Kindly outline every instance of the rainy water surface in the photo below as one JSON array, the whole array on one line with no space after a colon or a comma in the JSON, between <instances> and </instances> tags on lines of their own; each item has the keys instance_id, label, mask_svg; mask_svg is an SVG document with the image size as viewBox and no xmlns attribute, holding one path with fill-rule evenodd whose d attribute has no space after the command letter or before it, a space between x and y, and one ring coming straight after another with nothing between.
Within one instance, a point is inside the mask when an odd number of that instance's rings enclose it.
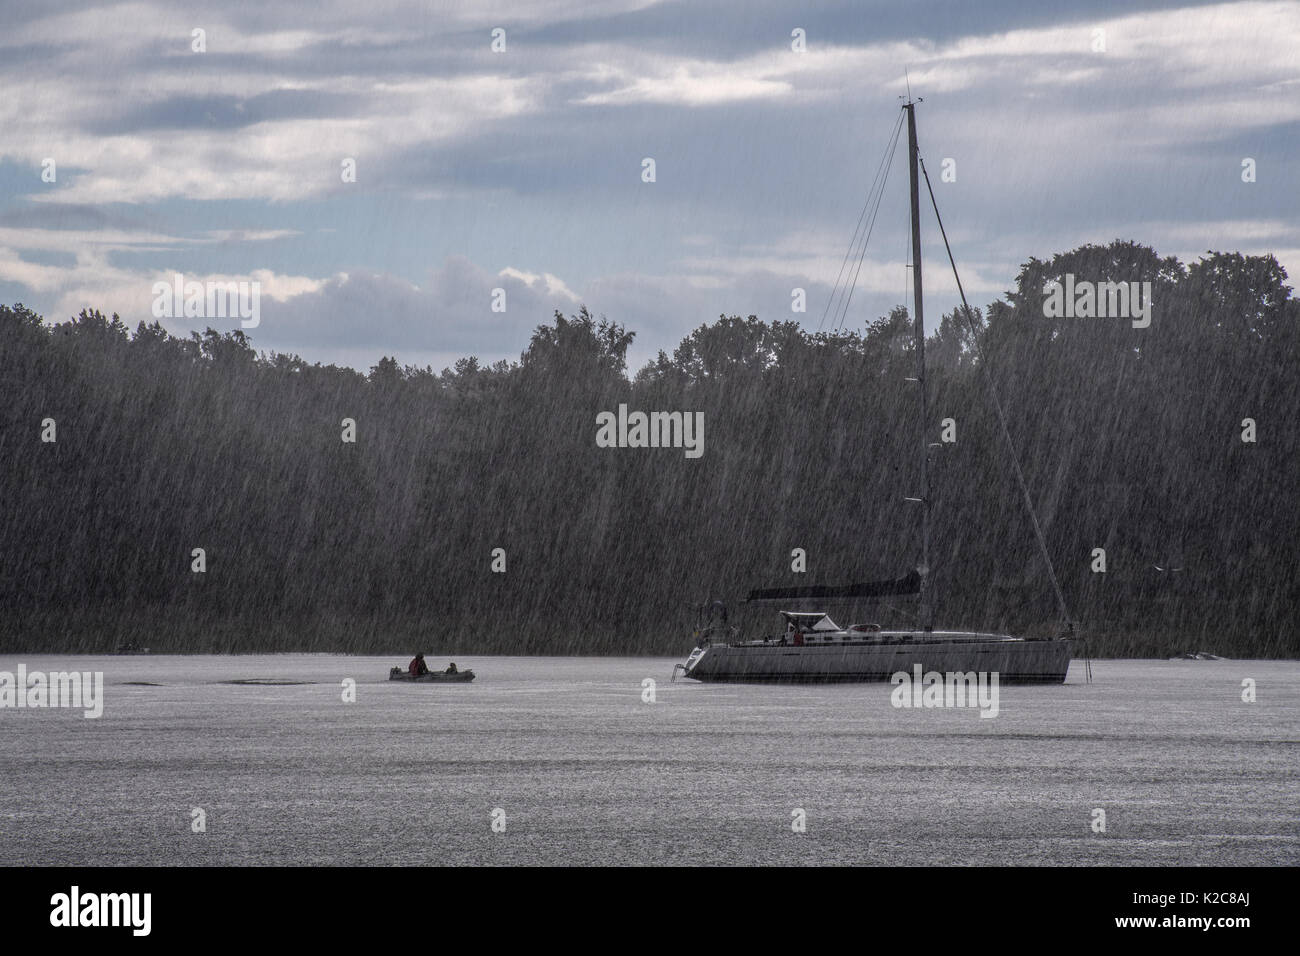
<instances>
[{"instance_id":1,"label":"rainy water surface","mask_svg":"<svg viewBox=\"0 0 1300 956\"><path fill-rule=\"evenodd\" d=\"M459 658L479 675L473 685L391 685L384 678L396 659L314 655L237 657L23 657L28 670L103 670L106 699L102 719L84 719L79 711L0 710L0 762L5 770L0 815L0 864L869 864L1300 864L1300 662L1094 661L1091 685L1077 660L1064 687L1002 687L1000 716L982 720L977 710L902 710L890 706L890 685L728 686L669 681L673 660L614 658ZM1242 679L1257 681L1257 702L1241 701ZM1106 812L1106 833L1091 830L1094 807ZM342 701L345 678L357 681L355 704ZM206 832L191 832L195 807L205 813ZM643 702L645 678L654 679L654 703ZM806 815L806 832L792 832L797 809ZM243 680L299 681L274 685L228 683ZM0 669L14 671L21 660L4 657Z\"/></svg>"}]
</instances>

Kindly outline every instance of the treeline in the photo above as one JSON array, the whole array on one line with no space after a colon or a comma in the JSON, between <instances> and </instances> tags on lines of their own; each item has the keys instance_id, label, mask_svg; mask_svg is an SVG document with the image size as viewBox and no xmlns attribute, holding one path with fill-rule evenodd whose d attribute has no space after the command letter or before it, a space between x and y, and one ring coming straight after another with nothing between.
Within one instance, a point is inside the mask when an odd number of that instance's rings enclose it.
<instances>
[{"instance_id":1,"label":"treeline","mask_svg":"<svg viewBox=\"0 0 1300 956\"><path fill-rule=\"evenodd\" d=\"M94 310L55 325L19 305L0 308L0 651L102 651L130 641L161 651L301 650L400 653L682 653L690 647L693 606L718 598L734 602L753 586L893 579L918 563L920 445L912 331L903 308L858 330L812 333L794 322L721 316L630 377L625 360L634 332L583 311L538 327L518 363L462 361L440 373L384 359L367 374L257 350L241 331L172 337L156 323L129 327ZM1230 656L1297 656L1300 459L1300 308L1274 258L1211 253L1188 265L1121 241L1025 263L1013 291L974 316L975 334L958 315L947 315L927 344L934 523L932 567L938 626L1054 631L1055 605L973 344L978 334L1073 617L1081 621L1091 654L1148 656L1203 649ZM1044 318L1043 286L1068 274L1091 281L1151 281L1155 308L1149 329L1120 318ZM623 403L633 410L704 412L704 456L690 460L681 449L597 448L596 416ZM916 608L899 598L887 604L829 608L837 620L909 624ZM731 620L756 635L773 628L773 610L732 605ZM807 552L807 573L791 571L794 548ZM943 419L952 419L956 442L941 442ZM344 419L355 421L355 442L343 441ZM191 570L201 547L206 570Z\"/></svg>"}]
</instances>

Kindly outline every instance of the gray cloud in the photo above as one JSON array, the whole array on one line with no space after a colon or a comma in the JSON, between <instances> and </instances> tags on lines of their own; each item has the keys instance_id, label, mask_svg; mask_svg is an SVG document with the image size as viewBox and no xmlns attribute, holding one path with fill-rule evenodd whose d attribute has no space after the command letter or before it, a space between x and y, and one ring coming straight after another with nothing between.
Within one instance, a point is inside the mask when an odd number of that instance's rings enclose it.
<instances>
[{"instance_id":1,"label":"gray cloud","mask_svg":"<svg viewBox=\"0 0 1300 956\"><path fill-rule=\"evenodd\" d=\"M381 354L440 352L461 355L489 352L499 358L513 349L516 356L526 345L534 326L549 320L554 308L573 309L573 299L546 291L544 282L490 274L463 257L454 257L433 273L422 287L393 276L369 273L351 274L325 281L318 290L297 295L284 302L263 301L261 327L252 335L259 346L286 351L298 350L307 358L314 348L377 350ZM504 289L506 311L492 312L493 289Z\"/></svg>"},{"instance_id":2,"label":"gray cloud","mask_svg":"<svg viewBox=\"0 0 1300 956\"><path fill-rule=\"evenodd\" d=\"M1069 6L941 2L921 8L843 0L796 9L775 0L588 4L572 0L423 4L385 0L223 4L219 10L141 3L46 5L21 1L7 5L0 71L13 95L0 108L0 282L30 302L135 307L158 272L275 276L279 289L312 290L265 303L258 344L304 353L516 356L536 323L577 304L553 282L496 275L502 268L557 275L590 307L640 332L632 354L647 356L722 312L788 318L791 287L808 289L807 324L814 327L897 109L904 68L925 100L921 145L933 175L951 157L959 177L935 186L972 298L982 304L1008 286L1024 259L1122 235L1179 255L1210 247L1269 252L1300 268L1300 202L1294 190L1300 112L1294 92L1294 5L1099 1ZM906 229L902 163L897 161L850 324L873 319L903 298ZM951 306L942 266L926 271L938 308ZM1238 164L1248 155L1259 161L1258 183L1242 184ZM208 53L188 52L189 29L208 28ZM508 288L507 315L487 311L494 286ZM58 157L59 183L39 183L39 163ZM806 57L788 50L793 26L809 31ZM1105 53L1090 50L1091 30L1103 22L1110 32ZM492 54L488 31L507 28L509 52ZM357 157L358 182L340 181L341 157ZM657 160L657 182L640 182L642 158ZM926 257L943 262L928 216Z\"/></svg>"},{"instance_id":3,"label":"gray cloud","mask_svg":"<svg viewBox=\"0 0 1300 956\"><path fill-rule=\"evenodd\" d=\"M544 282L491 274L461 256L448 261L421 287L389 275L361 274L329 280L318 289L280 302L263 300L261 327L249 333L258 348L294 352L310 360L328 362L344 355L371 364L383 355L394 355L401 363L420 365L437 355L442 362L473 354L486 361L517 360L538 325L548 323L556 310L572 315L582 303L597 317L606 317L638 333L629 354L629 369L634 372L662 348L670 352L689 331L724 314L757 314L768 320L808 319L815 330L830 287L804 278L748 270L713 288L705 288L685 277L630 273L600 278L573 295L548 291ZM845 325L858 329L899 303L892 296L867 293L856 299ZM798 286L806 289L809 305L806 315L791 312L791 291ZM491 312L492 291L505 289L507 312Z\"/></svg>"},{"instance_id":4,"label":"gray cloud","mask_svg":"<svg viewBox=\"0 0 1300 956\"><path fill-rule=\"evenodd\" d=\"M362 115L367 100L360 96L301 89L281 89L246 97L222 96L175 96L145 105L136 105L116 115L96 119L86 127L94 132L107 135L174 129L233 129L276 120L334 118Z\"/></svg>"}]
</instances>

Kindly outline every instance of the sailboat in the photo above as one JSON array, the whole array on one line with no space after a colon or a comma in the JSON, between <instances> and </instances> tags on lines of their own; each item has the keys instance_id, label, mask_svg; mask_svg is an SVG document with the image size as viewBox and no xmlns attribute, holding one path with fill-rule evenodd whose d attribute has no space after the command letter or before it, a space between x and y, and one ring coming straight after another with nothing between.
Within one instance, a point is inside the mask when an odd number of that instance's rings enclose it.
<instances>
[{"instance_id":1,"label":"sailboat","mask_svg":"<svg viewBox=\"0 0 1300 956\"><path fill-rule=\"evenodd\" d=\"M929 444L924 437L928 416L925 367L919 195L920 175L924 175L932 203L935 199L917 145L915 102L909 96L904 106L908 134L915 346L918 363L917 382L921 406L921 495L913 500L921 504L921 564L910 573L896 580L839 586L811 586L758 589L750 592L749 601L800 604L915 594L920 598L917 628L887 631L875 624L837 625L825 610L781 610L785 628L779 636L740 641L736 628L727 626L724 608L721 621L696 630L697 645L684 664L675 665L674 674L705 682L782 682L885 681L899 673L982 674L996 674L1003 683L1064 683L1071 659L1073 628L1024 479L1011 447L1015 471L1055 592L1063 624L1062 633L1052 638L1019 637L996 633L934 629L928 581L930 542ZM1012 444L1001 405L993 395L1004 439ZM953 256L935 203L935 213L951 262ZM958 275L957 285L968 322L971 316ZM987 361L979 363L987 374Z\"/></svg>"}]
</instances>

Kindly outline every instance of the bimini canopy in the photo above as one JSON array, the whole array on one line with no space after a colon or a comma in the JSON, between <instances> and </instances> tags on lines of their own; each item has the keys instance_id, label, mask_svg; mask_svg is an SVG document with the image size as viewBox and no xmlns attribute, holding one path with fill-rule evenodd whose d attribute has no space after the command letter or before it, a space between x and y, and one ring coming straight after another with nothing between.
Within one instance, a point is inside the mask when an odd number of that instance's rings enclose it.
<instances>
[{"instance_id":1,"label":"bimini canopy","mask_svg":"<svg viewBox=\"0 0 1300 956\"><path fill-rule=\"evenodd\" d=\"M798 631L837 631L842 630L824 612L798 612L782 611L781 613L786 619L788 624Z\"/></svg>"}]
</instances>

